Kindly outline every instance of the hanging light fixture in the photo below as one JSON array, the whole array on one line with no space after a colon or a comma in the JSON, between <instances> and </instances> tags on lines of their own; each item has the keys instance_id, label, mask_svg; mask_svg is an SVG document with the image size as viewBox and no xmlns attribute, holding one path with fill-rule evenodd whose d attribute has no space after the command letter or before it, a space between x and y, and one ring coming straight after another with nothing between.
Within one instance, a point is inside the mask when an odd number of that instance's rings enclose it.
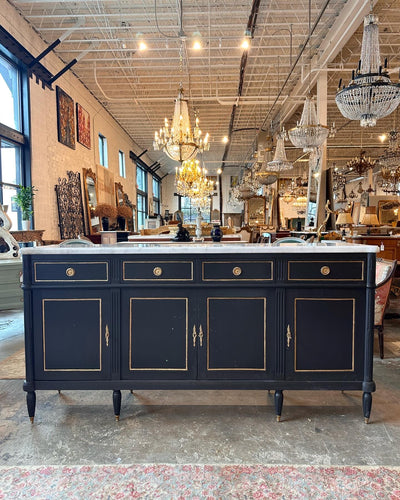
<instances>
[{"instance_id":1,"label":"hanging light fixture","mask_svg":"<svg viewBox=\"0 0 400 500\"><path fill-rule=\"evenodd\" d=\"M196 159L183 161L181 167L176 167L175 185L177 193L182 196L189 197L195 205L205 204L209 203L209 199L212 195L214 190L214 183L206 177L207 171L205 168L200 166L200 162Z\"/></svg>"},{"instance_id":2,"label":"hanging light fixture","mask_svg":"<svg viewBox=\"0 0 400 500\"><path fill-rule=\"evenodd\" d=\"M338 90L335 100L338 107L343 116L351 120L360 120L361 127L375 126L377 120L391 114L396 108L400 102L400 84L391 83L387 68L387 58L383 69L381 65L379 39L378 17L372 14L372 0L371 2L371 13L364 18L364 25L361 54L357 72L353 71L352 78L348 86L341 89L341 80L339 81Z\"/></svg>"},{"instance_id":3,"label":"hanging light fixture","mask_svg":"<svg viewBox=\"0 0 400 500\"><path fill-rule=\"evenodd\" d=\"M352 159L346 163L347 168L351 171L355 171L360 176L364 176L368 169L373 169L375 165L375 160L371 160L371 158L366 158L365 151L361 151L359 156Z\"/></svg>"},{"instance_id":4,"label":"hanging light fixture","mask_svg":"<svg viewBox=\"0 0 400 500\"><path fill-rule=\"evenodd\" d=\"M395 169L400 166L400 147L398 141L398 134L397 130L393 130L389 132L389 144L387 148L382 155L378 158L377 163L382 167L391 169Z\"/></svg>"},{"instance_id":5,"label":"hanging light fixture","mask_svg":"<svg viewBox=\"0 0 400 500\"><path fill-rule=\"evenodd\" d=\"M288 131L289 139L295 147L302 148L304 152L311 152L316 148L320 147L328 137L330 133L330 129L326 126L322 125L318 123L314 100L308 95L305 101L300 121L295 128L293 128Z\"/></svg>"},{"instance_id":6,"label":"hanging light fixture","mask_svg":"<svg viewBox=\"0 0 400 500\"><path fill-rule=\"evenodd\" d=\"M284 141L287 136L286 132L283 128L282 130L277 136L277 140L276 147L273 160L267 163L269 169L274 172L280 172L289 170L293 168L293 163L287 160L284 144Z\"/></svg>"},{"instance_id":7,"label":"hanging light fixture","mask_svg":"<svg viewBox=\"0 0 400 500\"><path fill-rule=\"evenodd\" d=\"M192 131L190 120L188 105L188 100L184 98L184 91L181 83L179 89L178 96L175 102L175 108L171 128L166 117L164 125L159 132L155 131L155 136L153 144L154 150L162 150L172 159L180 162L189 160L195 157L198 152L208 151L210 146L208 133L202 139L202 133L199 127L199 120L196 115L195 125Z\"/></svg>"}]
</instances>

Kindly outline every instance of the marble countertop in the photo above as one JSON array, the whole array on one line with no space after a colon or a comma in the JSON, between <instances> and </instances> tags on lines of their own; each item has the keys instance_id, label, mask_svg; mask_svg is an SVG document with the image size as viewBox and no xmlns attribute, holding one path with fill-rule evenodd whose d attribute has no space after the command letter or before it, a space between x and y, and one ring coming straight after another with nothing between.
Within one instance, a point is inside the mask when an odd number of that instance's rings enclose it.
<instances>
[{"instance_id":1,"label":"marble countertop","mask_svg":"<svg viewBox=\"0 0 400 500\"><path fill-rule=\"evenodd\" d=\"M228 243L177 243L173 244L153 243L136 243L123 242L112 245L74 246L68 246L60 247L56 245L23 248L20 252L24 255L71 254L83 255L98 254L201 254L238 254L303 253L313 254L340 253L378 253L379 247L372 245L366 245L350 244L339 241L337 242L321 242L321 244L289 244L278 246L274 246L270 244L252 244L244 243L232 245Z\"/></svg>"}]
</instances>

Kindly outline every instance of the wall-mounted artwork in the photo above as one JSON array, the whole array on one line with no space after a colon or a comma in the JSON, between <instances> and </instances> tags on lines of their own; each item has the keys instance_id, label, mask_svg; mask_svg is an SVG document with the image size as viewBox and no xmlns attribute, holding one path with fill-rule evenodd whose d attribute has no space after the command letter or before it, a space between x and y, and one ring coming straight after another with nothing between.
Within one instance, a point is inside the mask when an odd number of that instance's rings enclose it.
<instances>
[{"instance_id":1,"label":"wall-mounted artwork","mask_svg":"<svg viewBox=\"0 0 400 500\"><path fill-rule=\"evenodd\" d=\"M90 115L81 105L77 103L76 105L77 127L77 141L84 146L89 149L91 148L90 125Z\"/></svg>"},{"instance_id":2,"label":"wall-mounted artwork","mask_svg":"<svg viewBox=\"0 0 400 500\"><path fill-rule=\"evenodd\" d=\"M58 138L59 142L75 150L75 133L74 110L74 100L59 87L56 85L57 111L57 116Z\"/></svg>"}]
</instances>

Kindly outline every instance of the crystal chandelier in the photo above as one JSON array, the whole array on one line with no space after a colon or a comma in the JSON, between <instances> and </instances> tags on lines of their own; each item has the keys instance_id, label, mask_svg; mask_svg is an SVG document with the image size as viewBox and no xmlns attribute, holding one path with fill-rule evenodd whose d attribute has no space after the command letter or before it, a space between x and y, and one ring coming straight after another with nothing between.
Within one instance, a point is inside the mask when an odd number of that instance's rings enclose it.
<instances>
[{"instance_id":1,"label":"crystal chandelier","mask_svg":"<svg viewBox=\"0 0 400 500\"><path fill-rule=\"evenodd\" d=\"M400 166L400 148L398 142L398 134L397 130L393 130L389 132L389 143L388 148L384 151L383 155L380 156L377 161L380 166L385 167L391 169L395 169Z\"/></svg>"},{"instance_id":2,"label":"crystal chandelier","mask_svg":"<svg viewBox=\"0 0 400 500\"><path fill-rule=\"evenodd\" d=\"M316 148L322 145L328 137L330 133L330 129L326 126L322 125L318 123L315 105L309 94L305 101L300 121L295 128L293 128L288 131L289 139L295 147L302 148L304 152L311 152Z\"/></svg>"},{"instance_id":3,"label":"crystal chandelier","mask_svg":"<svg viewBox=\"0 0 400 500\"><path fill-rule=\"evenodd\" d=\"M364 18L364 26L361 53L361 57L357 71L352 73L352 78L348 86L340 89L341 84L340 80L335 100L338 107L343 116L351 120L360 120L361 127L375 126L377 119L387 116L395 110L400 101L400 85L392 83L389 77L387 69L387 59L382 69L380 56L378 18L371 13Z\"/></svg>"},{"instance_id":4,"label":"crystal chandelier","mask_svg":"<svg viewBox=\"0 0 400 500\"><path fill-rule=\"evenodd\" d=\"M347 168L351 171L355 171L360 176L364 176L368 169L373 169L375 165L375 160L371 160L370 156L367 160L365 155L365 151L361 151L359 157L356 157L346 163Z\"/></svg>"},{"instance_id":5,"label":"crystal chandelier","mask_svg":"<svg viewBox=\"0 0 400 500\"><path fill-rule=\"evenodd\" d=\"M180 162L189 160L195 157L198 152L208 151L210 146L208 133L202 139L202 133L199 127L199 120L196 116L195 125L192 131L189 114L188 101L184 97L182 84L180 84L178 96L175 102L175 108L171 128L166 117L164 125L159 132L155 131L155 137L153 143L154 150L162 150L172 159Z\"/></svg>"},{"instance_id":6,"label":"crystal chandelier","mask_svg":"<svg viewBox=\"0 0 400 500\"><path fill-rule=\"evenodd\" d=\"M286 137L286 131L283 129L277 136L277 142L274 156L273 160L267 163L269 169L274 172L280 172L289 170L293 168L293 163L287 160L284 144L284 141Z\"/></svg>"},{"instance_id":7,"label":"crystal chandelier","mask_svg":"<svg viewBox=\"0 0 400 500\"><path fill-rule=\"evenodd\" d=\"M206 177L207 172L205 168L200 166L200 162L196 159L192 159L183 162L181 166L176 168L175 184L177 193L182 196L189 197L194 205L199 207L208 205L210 196L213 196L214 187L214 183Z\"/></svg>"}]
</instances>

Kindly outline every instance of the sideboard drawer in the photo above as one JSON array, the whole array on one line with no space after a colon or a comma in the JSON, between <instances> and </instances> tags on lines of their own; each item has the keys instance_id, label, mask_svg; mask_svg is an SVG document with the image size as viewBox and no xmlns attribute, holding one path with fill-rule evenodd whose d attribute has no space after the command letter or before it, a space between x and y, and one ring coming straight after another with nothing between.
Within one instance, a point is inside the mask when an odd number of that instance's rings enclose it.
<instances>
[{"instance_id":1,"label":"sideboard drawer","mask_svg":"<svg viewBox=\"0 0 400 500\"><path fill-rule=\"evenodd\" d=\"M123 261L123 281L177 281L193 281L193 261L150 261Z\"/></svg>"},{"instance_id":2,"label":"sideboard drawer","mask_svg":"<svg viewBox=\"0 0 400 500\"><path fill-rule=\"evenodd\" d=\"M203 261L202 264L202 281L269 281L273 279L273 261Z\"/></svg>"},{"instance_id":3,"label":"sideboard drawer","mask_svg":"<svg viewBox=\"0 0 400 500\"><path fill-rule=\"evenodd\" d=\"M109 279L109 269L108 262L83 262L68 261L64 262L34 262L34 282L107 282Z\"/></svg>"},{"instance_id":4,"label":"sideboard drawer","mask_svg":"<svg viewBox=\"0 0 400 500\"><path fill-rule=\"evenodd\" d=\"M331 261L319 260L317 261L288 261L288 280L291 281L364 281L364 261Z\"/></svg>"}]
</instances>

